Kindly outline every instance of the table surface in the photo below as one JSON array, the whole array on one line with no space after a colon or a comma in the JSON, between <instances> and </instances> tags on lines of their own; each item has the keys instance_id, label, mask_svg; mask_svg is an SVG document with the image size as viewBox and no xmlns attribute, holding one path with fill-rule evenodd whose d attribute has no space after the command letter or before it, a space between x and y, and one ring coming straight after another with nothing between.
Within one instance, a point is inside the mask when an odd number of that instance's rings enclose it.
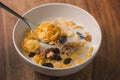
<instances>
[{"instance_id":1,"label":"table surface","mask_svg":"<svg viewBox=\"0 0 120 80\"><path fill-rule=\"evenodd\" d=\"M92 14L96 19L100 25L102 32L102 43L99 51L97 55L93 61L86 67L80 71L72 75L63 77L54 77L46 76L32 70L31 69L26 63L24 63L22 59L18 56L16 51L13 45L12 39L12 35L13 27L16 22L19 19L2 9L0 9L0 80L71 80L69 79L74 80L120 80L120 0L2 0L1 2L5 3L7 5L11 8L16 11L22 15L23 14L30 9L34 7L42 4L55 2L66 3L72 4L80 7L86 10Z\"/></svg>"}]
</instances>

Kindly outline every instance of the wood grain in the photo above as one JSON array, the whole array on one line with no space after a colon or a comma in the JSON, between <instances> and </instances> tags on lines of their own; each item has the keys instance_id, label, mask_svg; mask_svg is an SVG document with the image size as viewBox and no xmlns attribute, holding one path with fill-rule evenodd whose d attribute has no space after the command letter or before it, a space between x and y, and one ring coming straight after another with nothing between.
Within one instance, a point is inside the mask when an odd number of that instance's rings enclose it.
<instances>
[{"instance_id":1,"label":"wood grain","mask_svg":"<svg viewBox=\"0 0 120 80\"><path fill-rule=\"evenodd\" d=\"M94 60L86 67L82 70L72 75L63 77L52 77L43 75L33 70L25 63L23 61L18 55L13 45L12 40L12 35L13 27L17 20L17 18L9 13L2 9L0 9L0 80L71 80L69 79L74 80L120 80L120 35L120 0L1 0L1 1L22 15L23 14L30 9L36 6L47 3L51 3L55 2L66 3L72 4L80 7L86 10L92 14L97 20L100 25L102 32L102 44L98 53Z\"/></svg>"}]
</instances>

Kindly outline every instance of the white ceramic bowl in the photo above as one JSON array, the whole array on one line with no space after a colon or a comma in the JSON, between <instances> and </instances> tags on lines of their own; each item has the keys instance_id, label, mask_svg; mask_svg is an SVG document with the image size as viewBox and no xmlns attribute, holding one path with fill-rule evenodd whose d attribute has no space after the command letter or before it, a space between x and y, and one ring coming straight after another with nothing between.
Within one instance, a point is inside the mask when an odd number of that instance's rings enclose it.
<instances>
[{"instance_id":1,"label":"white ceramic bowl","mask_svg":"<svg viewBox=\"0 0 120 80\"><path fill-rule=\"evenodd\" d=\"M92 36L92 44L94 48L94 50L91 57L82 63L83 64L72 66L74 67L66 68L51 68L42 66L35 63L31 61L23 55L21 47L21 42L22 42L25 30L28 28L26 24L23 21L19 20L17 22L14 27L13 33L12 38L13 36L13 42L16 49L19 55L29 64L30 64L30 65L34 70L46 75L55 76L64 76L69 75L76 72L80 70L90 63L93 59L95 56L96 55L101 43L101 31L99 26L96 20L86 11L78 7L72 5L60 3L49 3L51 4L47 4L41 5L30 10L23 15L25 17L31 21L31 22L35 24L39 24L42 21L46 20L48 18L57 18L62 17L66 19L71 19L77 23L77 24L81 24L82 25L89 31Z\"/></svg>"}]
</instances>

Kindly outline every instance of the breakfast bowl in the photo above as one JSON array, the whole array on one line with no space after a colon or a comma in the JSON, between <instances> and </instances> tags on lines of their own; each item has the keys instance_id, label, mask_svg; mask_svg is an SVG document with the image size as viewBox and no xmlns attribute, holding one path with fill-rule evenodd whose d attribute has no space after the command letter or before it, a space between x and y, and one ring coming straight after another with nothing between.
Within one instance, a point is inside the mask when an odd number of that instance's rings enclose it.
<instances>
[{"instance_id":1,"label":"breakfast bowl","mask_svg":"<svg viewBox=\"0 0 120 80\"><path fill-rule=\"evenodd\" d=\"M74 73L79 71L85 67L93 60L96 55L101 43L101 32L100 27L95 18L86 11L80 8L73 5L61 3L49 3L51 4L47 4L41 5L30 10L26 12L23 16L27 18L29 20L34 24L38 25L39 24L47 19L52 18L61 18L61 17L66 19L70 19L76 23L81 25L90 33L92 38L91 42L90 42L93 47L93 50L91 56L79 64L68 67L62 68L54 68L46 67L36 63L24 55L23 48L22 50L21 44L24 39L25 32L28 28L28 27L22 20L18 20L14 27L13 32L12 39L13 37L13 43L20 57L27 63L28 63L31 68L36 71L46 75L53 76L66 76Z\"/></svg>"}]
</instances>

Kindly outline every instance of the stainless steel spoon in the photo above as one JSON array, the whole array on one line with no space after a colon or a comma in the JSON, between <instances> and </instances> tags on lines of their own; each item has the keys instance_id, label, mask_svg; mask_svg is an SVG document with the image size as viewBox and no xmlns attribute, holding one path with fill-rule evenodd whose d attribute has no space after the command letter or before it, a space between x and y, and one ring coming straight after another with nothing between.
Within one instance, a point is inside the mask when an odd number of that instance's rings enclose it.
<instances>
[{"instance_id":1,"label":"stainless steel spoon","mask_svg":"<svg viewBox=\"0 0 120 80\"><path fill-rule=\"evenodd\" d=\"M23 17L11 9L1 2L0 3L0 7L6 10L19 18L25 22L32 31L34 29L35 25L32 24L29 20L24 17ZM41 42L40 43L41 45L46 48L54 47L58 47L59 48L58 46L51 45ZM33 32L34 32L35 31L33 31ZM37 35L36 34L36 36L37 36Z\"/></svg>"},{"instance_id":2,"label":"stainless steel spoon","mask_svg":"<svg viewBox=\"0 0 120 80\"><path fill-rule=\"evenodd\" d=\"M0 7L6 10L11 13L25 22L31 30L34 30L32 29L36 26L32 24L29 20L24 17L23 17L17 13L13 10L11 9L1 2L0 3Z\"/></svg>"}]
</instances>

